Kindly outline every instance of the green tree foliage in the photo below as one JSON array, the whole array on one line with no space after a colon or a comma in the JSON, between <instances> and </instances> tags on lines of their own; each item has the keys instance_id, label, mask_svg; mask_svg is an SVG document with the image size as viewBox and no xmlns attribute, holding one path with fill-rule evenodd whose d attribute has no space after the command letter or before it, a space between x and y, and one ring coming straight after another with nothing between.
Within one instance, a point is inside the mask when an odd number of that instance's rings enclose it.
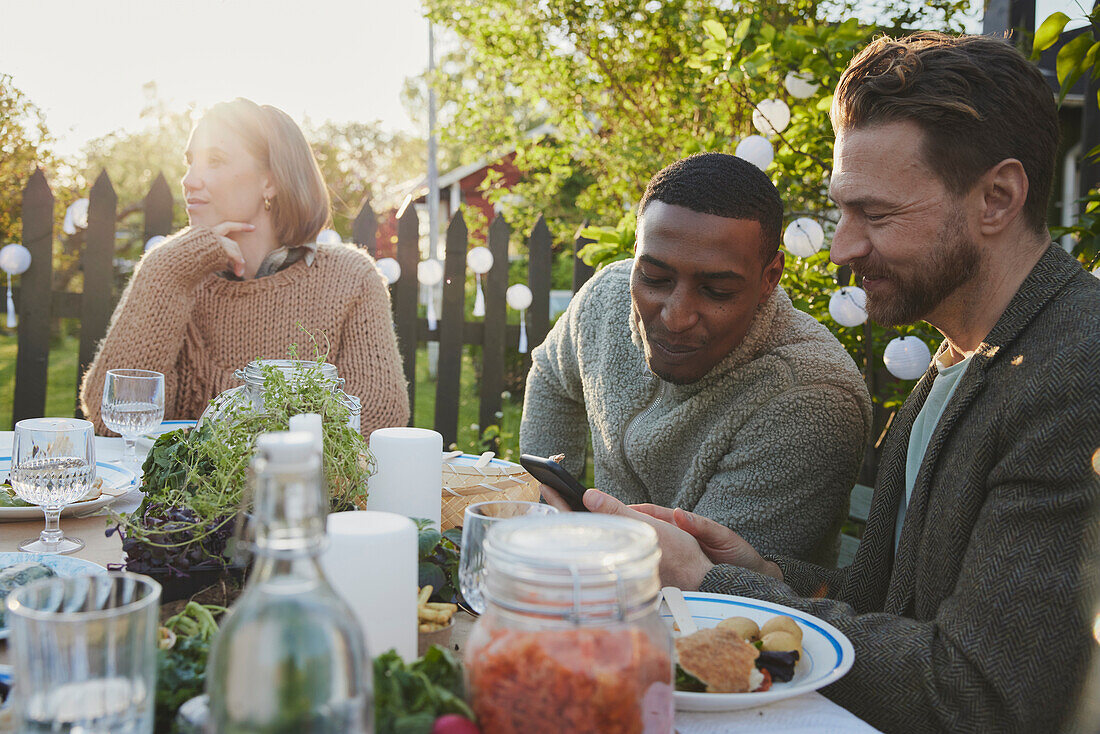
<instances>
[{"instance_id":1,"label":"green tree foliage","mask_svg":"<svg viewBox=\"0 0 1100 734\"><path fill-rule=\"evenodd\" d=\"M772 138L776 157L768 171L785 199L788 217L814 216L830 231L833 214L826 195L834 139L828 116L832 90L853 54L881 31L903 32L907 26L956 30L969 2L891 3L865 22L853 17L856 5L810 0L745 4L704 0L554 0L517 4L504 0L426 0L430 19L454 33L462 50L457 68L443 66L436 79L448 113L445 122L450 140L482 153L516 145L516 162L526 179L509 191L490 190L489 196L502 203L513 224L525 228L544 210L558 240L567 240L585 218L597 226L585 232L599 241L585 254L596 266L629 254L633 246L633 209L651 175L667 164L690 153L735 150L738 140L756 132L752 120L755 103L780 98L791 108L791 124ZM783 283L796 305L830 326L869 375L882 369L874 355L899 331L873 326L842 328L828 317L828 298L837 285L837 271L823 251L805 260L789 256ZM819 86L809 99L793 98L783 85L789 71L804 74ZM895 404L912 385L885 378L875 399L886 406ZM533 124L548 124L553 132L534 140L527 135ZM931 330L922 326L901 330L934 341Z\"/></svg>"},{"instance_id":2,"label":"green tree foliage","mask_svg":"<svg viewBox=\"0 0 1100 734\"><path fill-rule=\"evenodd\" d=\"M1100 4L1096 4L1088 17L1088 29L1063 46L1056 55L1056 74L1060 84L1059 105L1063 102L1067 93L1081 77L1087 74L1093 79L1100 78L1100 12ZM1056 237L1071 233L1075 240L1073 252L1090 268L1095 267L1100 257L1100 189L1093 188L1079 203L1084 209L1076 225L1066 228L1054 228L1051 233ZM1053 46L1058 40L1071 18L1064 13L1056 12L1047 18L1036 31L1033 41L1032 60L1038 59L1041 52ZM1100 160L1100 145L1084 153L1085 159ZM1100 110L1100 95L1096 98L1085 98L1084 105L1096 105Z\"/></svg>"},{"instance_id":3,"label":"green tree foliage","mask_svg":"<svg viewBox=\"0 0 1100 734\"><path fill-rule=\"evenodd\" d=\"M143 224L140 214L144 199L157 175L162 173L179 202L179 184L186 170L184 154L193 122L193 108L175 109L158 96L155 83L150 82L143 86L146 102L140 116L140 128L133 131L119 130L89 141L83 148L83 163L75 186L85 194L101 171L106 171L118 196L120 225L132 235L131 245L137 248L135 255L140 253L140 240ZM184 206L175 206L173 221L174 228L185 226L187 220Z\"/></svg>"},{"instance_id":4,"label":"green tree foliage","mask_svg":"<svg viewBox=\"0 0 1100 734\"><path fill-rule=\"evenodd\" d=\"M305 135L310 141L328 187L332 203L334 228L346 237L350 236L352 223L365 202L370 201L377 214L381 214L383 209L400 205L393 197L403 184L422 174L427 153L426 141L403 132L391 132L384 129L380 121L360 123L337 123L329 121L316 126L306 124Z\"/></svg>"},{"instance_id":5,"label":"green tree foliage","mask_svg":"<svg viewBox=\"0 0 1100 734\"><path fill-rule=\"evenodd\" d=\"M15 86L11 75L0 74L0 246L13 242L20 242L22 233L21 218L22 193L30 177L38 166L49 168L54 163L50 146L53 141L49 133L43 113Z\"/></svg>"}]
</instances>

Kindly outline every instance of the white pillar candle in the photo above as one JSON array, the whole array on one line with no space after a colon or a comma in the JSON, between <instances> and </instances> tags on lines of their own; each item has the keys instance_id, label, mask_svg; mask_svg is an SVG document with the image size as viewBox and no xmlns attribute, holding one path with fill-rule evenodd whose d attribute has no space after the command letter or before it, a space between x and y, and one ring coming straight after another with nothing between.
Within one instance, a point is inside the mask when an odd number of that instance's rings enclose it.
<instances>
[{"instance_id":1,"label":"white pillar candle","mask_svg":"<svg viewBox=\"0 0 1100 734\"><path fill-rule=\"evenodd\" d=\"M315 449L318 454L323 454L323 434L322 415L314 413L303 413L289 417L289 431L303 431L308 433L313 437Z\"/></svg>"},{"instance_id":2,"label":"white pillar candle","mask_svg":"<svg viewBox=\"0 0 1100 734\"><path fill-rule=\"evenodd\" d=\"M376 471L368 480L367 510L397 513L412 518L427 518L439 526L441 517L442 485L442 436L437 432L420 428L393 427L376 430L370 434L369 447L376 463Z\"/></svg>"},{"instance_id":3,"label":"white pillar candle","mask_svg":"<svg viewBox=\"0 0 1100 734\"><path fill-rule=\"evenodd\" d=\"M327 521L328 544L321 558L322 569L334 589L350 606L365 636L369 655L373 657L395 648L404 660L411 661L417 657L418 628L417 611L417 532L415 524L406 517L386 512L352 511L329 514Z\"/></svg>"}]
</instances>

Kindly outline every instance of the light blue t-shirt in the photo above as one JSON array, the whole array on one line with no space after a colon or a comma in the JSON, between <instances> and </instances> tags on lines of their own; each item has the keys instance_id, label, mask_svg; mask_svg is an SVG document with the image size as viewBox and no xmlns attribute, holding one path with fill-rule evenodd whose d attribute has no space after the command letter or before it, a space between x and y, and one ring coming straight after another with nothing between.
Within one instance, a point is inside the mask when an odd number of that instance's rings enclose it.
<instances>
[{"instance_id":1,"label":"light blue t-shirt","mask_svg":"<svg viewBox=\"0 0 1100 734\"><path fill-rule=\"evenodd\" d=\"M945 367L938 358L938 372L927 398L913 425L907 451L905 481L905 493L899 505L895 529L895 553L899 542L908 504L910 500L917 476L931 437L943 413L971 359L968 357L953 365Z\"/></svg>"}]
</instances>

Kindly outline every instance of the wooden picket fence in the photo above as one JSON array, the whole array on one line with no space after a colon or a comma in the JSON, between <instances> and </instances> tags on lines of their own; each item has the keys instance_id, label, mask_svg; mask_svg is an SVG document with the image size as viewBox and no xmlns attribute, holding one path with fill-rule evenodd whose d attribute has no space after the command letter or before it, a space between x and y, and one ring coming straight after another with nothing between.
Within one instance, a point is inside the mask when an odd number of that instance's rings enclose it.
<instances>
[{"instance_id":1,"label":"wooden picket fence","mask_svg":"<svg viewBox=\"0 0 1100 734\"><path fill-rule=\"evenodd\" d=\"M500 215L490 225L487 244L495 263L484 277L485 319L468 321L465 317L466 256L470 238L461 211L453 216L446 229L442 310L435 330L418 313L419 220L413 205L399 213L396 258L403 274L391 287L393 317L409 392L410 406L414 405L417 346L430 341L439 342L434 424L448 446L457 440L461 364L464 345L481 346L479 426L496 424L505 384L506 352L518 348L519 326L507 324L507 295L512 228ZM81 323L77 385L93 358L97 344L105 335L110 317L120 295L114 266L118 203L117 196L106 172L101 173L90 191L88 221L81 258L83 292L53 290L54 196L41 169L33 175L24 190L22 207L23 243L33 258L29 269L20 276L16 297L19 319L13 421L45 414L51 320L68 317ZM527 239L529 269L527 282L534 299L526 315L530 349L541 343L549 330L553 237L541 216ZM170 188L162 175L158 175L143 202L144 223L143 240L171 233L174 205ZM376 255L377 216L366 203L352 224L353 243ZM572 244L574 252L572 287L574 293L593 273L575 254L588 241L578 237Z\"/></svg>"}]
</instances>

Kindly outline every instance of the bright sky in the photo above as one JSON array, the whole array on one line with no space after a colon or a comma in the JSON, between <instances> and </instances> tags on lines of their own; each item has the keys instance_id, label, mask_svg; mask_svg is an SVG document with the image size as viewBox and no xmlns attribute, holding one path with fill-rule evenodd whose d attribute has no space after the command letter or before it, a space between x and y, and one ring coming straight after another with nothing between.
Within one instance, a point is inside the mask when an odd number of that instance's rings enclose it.
<instances>
[{"instance_id":1,"label":"bright sky","mask_svg":"<svg viewBox=\"0 0 1100 734\"><path fill-rule=\"evenodd\" d=\"M381 120L388 128L417 131L399 101L404 78L421 73L427 65L427 26L418 0L41 0L0 0L0 16L5 30L0 45L0 73L12 74L15 85L46 113L49 130L60 139L56 149L63 155L77 152L87 140L121 128L139 129L144 84L155 80L159 97L180 110L194 101L200 109L240 95L281 108L297 120Z\"/></svg>"}]
</instances>

